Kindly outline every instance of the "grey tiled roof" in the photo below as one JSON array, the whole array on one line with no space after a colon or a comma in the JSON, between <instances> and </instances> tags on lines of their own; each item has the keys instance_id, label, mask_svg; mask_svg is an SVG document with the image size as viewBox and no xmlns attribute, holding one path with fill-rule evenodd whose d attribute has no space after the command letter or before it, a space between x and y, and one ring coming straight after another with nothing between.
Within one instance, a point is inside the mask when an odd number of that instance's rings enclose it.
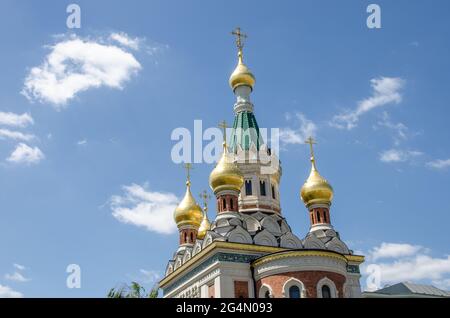
<instances>
[{"instance_id":1,"label":"grey tiled roof","mask_svg":"<svg viewBox=\"0 0 450 318\"><path fill-rule=\"evenodd\" d=\"M447 291L445 291L431 285L416 284L409 282L403 282L393 285L389 286L376 291L374 292L376 293L390 295L413 295L411 294L422 295L434 296L443 297L450 297L450 293Z\"/></svg>"}]
</instances>

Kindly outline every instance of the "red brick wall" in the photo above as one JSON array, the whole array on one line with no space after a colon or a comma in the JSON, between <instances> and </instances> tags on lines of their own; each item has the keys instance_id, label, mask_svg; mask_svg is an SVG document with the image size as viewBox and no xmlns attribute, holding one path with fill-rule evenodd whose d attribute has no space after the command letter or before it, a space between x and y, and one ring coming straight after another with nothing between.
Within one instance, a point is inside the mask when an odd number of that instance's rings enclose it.
<instances>
[{"instance_id":1,"label":"red brick wall","mask_svg":"<svg viewBox=\"0 0 450 318\"><path fill-rule=\"evenodd\" d=\"M343 275L335 273L322 271L307 271L303 272L289 272L281 274L274 275L263 278L257 281L257 288L256 295L258 295L260 289L263 284L265 284L271 287L273 295L273 297L278 298L286 297L283 294L283 286L287 280L291 278L295 278L299 280L304 284L308 298L317 298L317 284L322 278L326 277L333 281L338 291L338 297L343 298L343 287L346 279Z\"/></svg>"},{"instance_id":2,"label":"red brick wall","mask_svg":"<svg viewBox=\"0 0 450 318\"><path fill-rule=\"evenodd\" d=\"M215 298L215 286L214 284L209 286L208 287L208 297L211 298Z\"/></svg>"},{"instance_id":3,"label":"red brick wall","mask_svg":"<svg viewBox=\"0 0 450 318\"><path fill-rule=\"evenodd\" d=\"M234 281L234 286L235 298L247 298L249 297L248 288L248 282L246 281Z\"/></svg>"},{"instance_id":4,"label":"red brick wall","mask_svg":"<svg viewBox=\"0 0 450 318\"><path fill-rule=\"evenodd\" d=\"M194 244L197 237L197 230L193 229L182 229L179 233L179 240L180 244L191 243L189 244ZM191 239L192 237L192 241Z\"/></svg>"},{"instance_id":5,"label":"red brick wall","mask_svg":"<svg viewBox=\"0 0 450 318\"><path fill-rule=\"evenodd\" d=\"M218 213L231 211L232 212L237 212L238 210L238 197L234 195L230 195L229 194L225 195L221 195L217 197L217 209Z\"/></svg>"}]
</instances>

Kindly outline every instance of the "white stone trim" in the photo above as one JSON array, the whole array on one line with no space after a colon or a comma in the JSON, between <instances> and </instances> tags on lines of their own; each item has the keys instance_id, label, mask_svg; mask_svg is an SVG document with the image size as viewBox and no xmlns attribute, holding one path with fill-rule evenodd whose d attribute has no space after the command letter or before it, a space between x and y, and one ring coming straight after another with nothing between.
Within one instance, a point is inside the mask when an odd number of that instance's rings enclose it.
<instances>
[{"instance_id":1,"label":"white stone trim","mask_svg":"<svg viewBox=\"0 0 450 318\"><path fill-rule=\"evenodd\" d=\"M331 298L337 298L339 297L339 293L334 282L330 279L328 277L324 277L317 283L316 290L317 294L317 298L323 298L322 291L322 287L325 285L329 287L330 291Z\"/></svg>"},{"instance_id":2,"label":"white stone trim","mask_svg":"<svg viewBox=\"0 0 450 318\"><path fill-rule=\"evenodd\" d=\"M282 288L282 294L284 298L289 298L289 290L292 286L296 286L299 288L300 292L300 298L306 298L306 290L304 286L303 282L295 278L289 278L284 284Z\"/></svg>"},{"instance_id":3,"label":"white stone trim","mask_svg":"<svg viewBox=\"0 0 450 318\"><path fill-rule=\"evenodd\" d=\"M255 266L255 279L259 280L265 277L291 272L318 271L322 271L340 274L347 278L347 271L346 267L347 263L343 260L335 258L316 256L301 256L297 257L289 257L280 259L276 259L259 265Z\"/></svg>"},{"instance_id":4,"label":"white stone trim","mask_svg":"<svg viewBox=\"0 0 450 318\"><path fill-rule=\"evenodd\" d=\"M273 298L273 292L271 286L267 285L268 284L263 284L260 288L258 294L258 298L265 298L265 294L268 290L269 291L270 297L268 298Z\"/></svg>"}]
</instances>

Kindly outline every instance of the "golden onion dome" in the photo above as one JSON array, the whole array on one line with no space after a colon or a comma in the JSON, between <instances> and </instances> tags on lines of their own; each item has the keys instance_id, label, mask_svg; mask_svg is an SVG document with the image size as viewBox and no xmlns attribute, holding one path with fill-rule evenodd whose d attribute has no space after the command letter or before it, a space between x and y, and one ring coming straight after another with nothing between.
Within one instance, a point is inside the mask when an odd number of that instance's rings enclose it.
<instances>
[{"instance_id":1,"label":"golden onion dome","mask_svg":"<svg viewBox=\"0 0 450 318\"><path fill-rule=\"evenodd\" d=\"M193 227L198 229L202 221L203 217L203 212L201 208L197 203L192 195L190 188L190 181L187 181L186 184L187 187L185 196L184 197L177 207L174 212L174 219L178 227L178 228L189 225Z\"/></svg>"},{"instance_id":2,"label":"golden onion dome","mask_svg":"<svg viewBox=\"0 0 450 318\"><path fill-rule=\"evenodd\" d=\"M249 69L243 62L242 56L242 52L240 50L239 52L239 59L237 67L235 69L231 75L229 81L229 83L233 91L239 86L245 85L250 87L252 90L255 83L255 78L251 71Z\"/></svg>"},{"instance_id":3,"label":"golden onion dome","mask_svg":"<svg viewBox=\"0 0 450 318\"><path fill-rule=\"evenodd\" d=\"M223 153L221 158L211 173L209 179L210 186L214 193L225 190L233 190L239 192L244 183L244 178L242 173L237 165L231 157L227 150L226 144L224 143Z\"/></svg>"},{"instance_id":4,"label":"golden onion dome","mask_svg":"<svg viewBox=\"0 0 450 318\"><path fill-rule=\"evenodd\" d=\"M302 201L304 202L307 207L314 204L331 204L333 196L333 189L326 179L321 176L317 170L314 157L311 157L312 166L310 174L308 178L302 187L300 192Z\"/></svg>"},{"instance_id":5,"label":"golden onion dome","mask_svg":"<svg viewBox=\"0 0 450 318\"><path fill-rule=\"evenodd\" d=\"M207 209L205 206L203 213L203 219L201 223L200 227L198 230L197 238L199 239L203 239L206 235L207 231L209 231L211 227L211 224L207 216Z\"/></svg>"}]
</instances>

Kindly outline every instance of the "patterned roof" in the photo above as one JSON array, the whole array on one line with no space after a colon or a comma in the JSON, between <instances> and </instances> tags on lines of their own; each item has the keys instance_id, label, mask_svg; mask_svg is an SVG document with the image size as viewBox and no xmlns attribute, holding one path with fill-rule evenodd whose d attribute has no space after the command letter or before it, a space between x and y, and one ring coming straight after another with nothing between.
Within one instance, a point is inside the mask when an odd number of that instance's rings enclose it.
<instances>
[{"instance_id":1,"label":"patterned roof","mask_svg":"<svg viewBox=\"0 0 450 318\"><path fill-rule=\"evenodd\" d=\"M235 212L219 214L211 225L211 230L207 232L206 237L202 240L197 240L194 246L181 248L174 254L173 258L169 263L166 270L166 275L170 274L211 243L217 241L248 244L264 246L278 247L290 249L318 249L329 250L344 254L352 254L344 242L341 241L338 233L331 229L325 230L317 230L307 235L303 240L299 239L291 230L285 218L279 215L272 213L265 213L259 212L247 213Z\"/></svg>"},{"instance_id":2,"label":"patterned roof","mask_svg":"<svg viewBox=\"0 0 450 318\"><path fill-rule=\"evenodd\" d=\"M231 135L230 142L230 148L233 153L236 153L240 149L244 150L250 150L252 144L255 146L256 150L259 150L261 145L264 144L256 119L253 113L254 112L244 111L236 114L234 121L233 128ZM240 148L238 150L238 145Z\"/></svg>"}]
</instances>

